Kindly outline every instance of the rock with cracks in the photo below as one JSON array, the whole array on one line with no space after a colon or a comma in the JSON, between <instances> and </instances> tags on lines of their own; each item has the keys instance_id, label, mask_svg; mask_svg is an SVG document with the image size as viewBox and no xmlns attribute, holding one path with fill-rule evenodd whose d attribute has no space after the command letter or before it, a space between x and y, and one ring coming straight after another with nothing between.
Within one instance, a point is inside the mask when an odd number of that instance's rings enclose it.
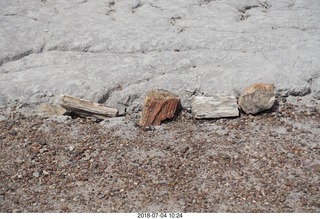
<instances>
[{"instance_id":1,"label":"rock with cracks","mask_svg":"<svg viewBox=\"0 0 320 219\"><path fill-rule=\"evenodd\" d=\"M248 114L255 114L260 112L266 110L270 109L273 105L275 101L274 85L270 84L260 83L255 83L250 86L245 88L239 98L239 100L238 104L241 109Z\"/></svg>"},{"instance_id":2,"label":"rock with cracks","mask_svg":"<svg viewBox=\"0 0 320 219\"><path fill-rule=\"evenodd\" d=\"M168 91L164 90L151 90L146 96L143 103L143 109L141 117L139 123L139 125L143 127L150 126L155 126L160 125L161 121L173 118L180 100L180 98L176 95Z\"/></svg>"},{"instance_id":3,"label":"rock with cracks","mask_svg":"<svg viewBox=\"0 0 320 219\"><path fill-rule=\"evenodd\" d=\"M0 0L0 106L17 104L33 107L41 103L52 103L62 93L112 106L118 109L120 114L138 112L138 107L143 100L145 91L156 88L174 91L180 97L184 107L191 107L191 97L194 93L212 95L222 92L234 95L239 95L243 87L256 81L262 81L275 84L277 95L305 95L311 92L315 78L320 78L320 12L320 0L314 0L227 0L215 1L193 0L178 1L160 0L100 1L72 0L68 1L12 0Z\"/></svg>"}]
</instances>

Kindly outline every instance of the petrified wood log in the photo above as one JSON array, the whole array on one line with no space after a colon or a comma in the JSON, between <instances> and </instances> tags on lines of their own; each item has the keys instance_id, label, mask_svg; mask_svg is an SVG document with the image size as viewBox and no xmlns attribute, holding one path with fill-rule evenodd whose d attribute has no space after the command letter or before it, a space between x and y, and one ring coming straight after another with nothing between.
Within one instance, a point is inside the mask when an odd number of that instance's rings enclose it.
<instances>
[{"instance_id":1,"label":"petrified wood log","mask_svg":"<svg viewBox=\"0 0 320 219\"><path fill-rule=\"evenodd\" d=\"M99 119L104 119L107 117L113 117L117 116L118 112L118 110L113 108L103 106L100 104L91 102L87 100L81 99L74 97L66 95L62 95L61 97L60 95L61 106L67 110L72 112L80 116L85 117L91 117L101 120Z\"/></svg>"},{"instance_id":2,"label":"petrified wood log","mask_svg":"<svg viewBox=\"0 0 320 219\"><path fill-rule=\"evenodd\" d=\"M220 95L214 95L216 96L209 97L197 96L193 97L192 102L192 111L196 119L203 119L230 117L234 117L239 116L239 111L238 109L236 97L232 96Z\"/></svg>"},{"instance_id":3,"label":"petrified wood log","mask_svg":"<svg viewBox=\"0 0 320 219\"><path fill-rule=\"evenodd\" d=\"M172 118L174 117L176 110L180 100L180 98L176 95L168 91L164 90L152 90L147 93L147 94L144 100L143 105L143 109L141 117L139 123L139 125L143 127L150 126L155 126L160 125L161 121Z\"/></svg>"}]
</instances>

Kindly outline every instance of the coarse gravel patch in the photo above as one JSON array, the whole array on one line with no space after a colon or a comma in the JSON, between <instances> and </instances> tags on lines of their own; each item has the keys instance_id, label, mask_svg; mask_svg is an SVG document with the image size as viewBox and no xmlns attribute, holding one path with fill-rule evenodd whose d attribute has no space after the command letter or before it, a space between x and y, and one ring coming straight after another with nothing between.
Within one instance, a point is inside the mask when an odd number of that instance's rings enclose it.
<instances>
[{"instance_id":1,"label":"coarse gravel patch","mask_svg":"<svg viewBox=\"0 0 320 219\"><path fill-rule=\"evenodd\" d=\"M74 118L67 121L61 119L48 119L38 116L27 116L14 112L4 120L0 121L0 212L7 212L316 212L320 212L319 180L320 168L319 150L320 108L317 102L310 106L296 104L283 98L276 109L255 116L247 115L232 119L194 120L182 114L177 121L165 123L151 131L145 131L135 126L134 121L118 118L119 126L112 119L99 123L84 118Z\"/></svg>"}]
</instances>

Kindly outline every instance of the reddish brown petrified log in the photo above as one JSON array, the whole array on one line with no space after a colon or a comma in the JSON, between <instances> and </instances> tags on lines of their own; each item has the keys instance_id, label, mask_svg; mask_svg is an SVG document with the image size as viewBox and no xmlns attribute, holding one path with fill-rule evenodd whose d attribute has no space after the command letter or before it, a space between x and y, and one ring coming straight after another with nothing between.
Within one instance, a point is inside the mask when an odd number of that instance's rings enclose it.
<instances>
[{"instance_id":1,"label":"reddish brown petrified log","mask_svg":"<svg viewBox=\"0 0 320 219\"><path fill-rule=\"evenodd\" d=\"M150 125L155 126L160 125L161 121L172 118L174 117L178 104L180 100L178 96L168 91L164 90L152 90L147 93L147 95L144 100L143 105L143 109L139 124L139 125L143 127L150 126Z\"/></svg>"}]
</instances>

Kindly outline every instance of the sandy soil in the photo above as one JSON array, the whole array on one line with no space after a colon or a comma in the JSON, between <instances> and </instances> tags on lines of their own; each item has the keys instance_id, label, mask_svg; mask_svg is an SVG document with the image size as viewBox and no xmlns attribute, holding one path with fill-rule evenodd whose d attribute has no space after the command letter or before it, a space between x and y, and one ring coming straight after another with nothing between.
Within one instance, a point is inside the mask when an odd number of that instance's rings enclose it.
<instances>
[{"instance_id":1,"label":"sandy soil","mask_svg":"<svg viewBox=\"0 0 320 219\"><path fill-rule=\"evenodd\" d=\"M320 212L319 174L320 170L319 150L320 126L320 109L317 103L310 106L293 104L283 99L271 111L255 116L243 115L239 118L198 121L193 120L186 111L175 121L167 123L148 131L136 127L131 119L121 118L110 119L99 123L82 118L26 116L13 112L1 110L0 129L0 212L7 212L230 212Z\"/></svg>"}]
</instances>

